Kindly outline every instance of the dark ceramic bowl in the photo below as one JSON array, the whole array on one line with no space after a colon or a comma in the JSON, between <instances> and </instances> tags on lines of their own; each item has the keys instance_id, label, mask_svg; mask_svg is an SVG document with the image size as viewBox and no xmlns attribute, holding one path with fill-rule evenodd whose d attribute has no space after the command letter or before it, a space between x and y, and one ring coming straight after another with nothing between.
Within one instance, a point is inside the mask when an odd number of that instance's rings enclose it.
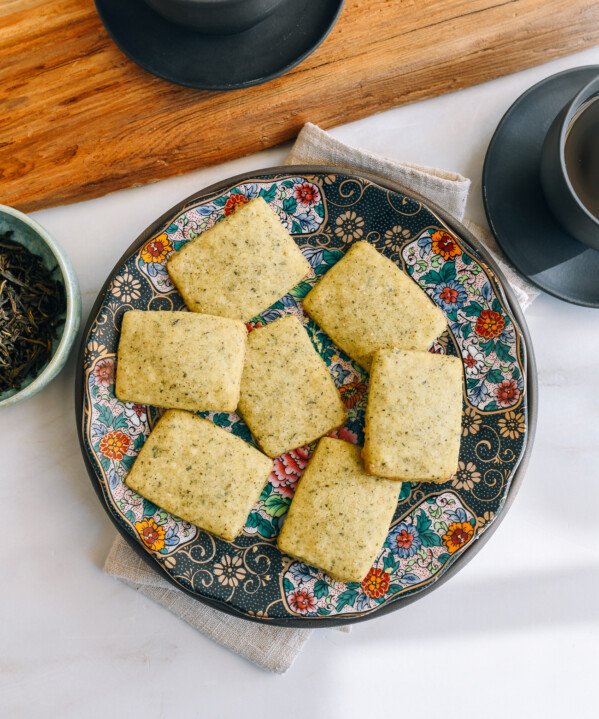
<instances>
[{"instance_id":1,"label":"dark ceramic bowl","mask_svg":"<svg viewBox=\"0 0 599 719\"><path fill-rule=\"evenodd\" d=\"M282 0L145 0L147 4L168 20L189 28L196 29L205 34L224 35L237 33L248 29L264 19L280 4Z\"/></svg>"},{"instance_id":2,"label":"dark ceramic bowl","mask_svg":"<svg viewBox=\"0 0 599 719\"><path fill-rule=\"evenodd\" d=\"M561 111L550 126L543 145L540 170L543 192L551 211L560 225L569 235L592 248L599 250L599 220L583 203L575 191L566 165L565 150L567 135L573 119L584 103L599 93L599 75L586 85ZM597 142L599 142L599 127L597 133Z\"/></svg>"}]
</instances>

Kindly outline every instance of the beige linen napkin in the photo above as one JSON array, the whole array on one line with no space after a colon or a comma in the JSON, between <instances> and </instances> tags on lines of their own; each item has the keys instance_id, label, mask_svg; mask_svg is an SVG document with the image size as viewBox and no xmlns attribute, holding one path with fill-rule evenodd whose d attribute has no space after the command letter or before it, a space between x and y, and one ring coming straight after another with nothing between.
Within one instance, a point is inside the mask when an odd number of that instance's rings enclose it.
<instances>
[{"instance_id":1,"label":"beige linen napkin","mask_svg":"<svg viewBox=\"0 0 599 719\"><path fill-rule=\"evenodd\" d=\"M243 656L264 669L278 673L284 673L290 667L311 633L311 629L293 629L281 627L273 627L237 618L203 604L176 588L155 571L118 535L112 546L105 563L104 570L159 604L214 641Z\"/></svg>"},{"instance_id":2,"label":"beige linen napkin","mask_svg":"<svg viewBox=\"0 0 599 719\"><path fill-rule=\"evenodd\" d=\"M236 618L202 604L175 588L147 565L122 538L118 535L109 553L104 568L107 573L119 579L175 614L206 636L248 659L264 669L279 673L287 671L311 634L311 629L292 629L263 625ZM401 163L364 152L344 144L314 125L308 123L301 131L287 160L287 164L306 164L331 165L370 174L395 181L430 199L462 221L471 180L455 173L408 163ZM464 223L482 242L497 261L513 288L523 308L527 307L538 294L537 290L516 273L509 264L488 232L472 223Z\"/></svg>"}]
</instances>

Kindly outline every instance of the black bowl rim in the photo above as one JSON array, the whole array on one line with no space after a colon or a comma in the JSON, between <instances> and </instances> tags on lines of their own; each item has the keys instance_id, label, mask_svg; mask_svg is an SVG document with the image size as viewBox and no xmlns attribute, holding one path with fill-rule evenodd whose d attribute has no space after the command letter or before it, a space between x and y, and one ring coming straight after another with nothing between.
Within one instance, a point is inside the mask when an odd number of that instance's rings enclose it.
<instances>
[{"instance_id":1,"label":"black bowl rim","mask_svg":"<svg viewBox=\"0 0 599 719\"><path fill-rule=\"evenodd\" d=\"M176 79L168 74L152 67L146 62L130 54L117 39L106 20L101 0L94 0L97 13L105 29L116 47L130 60L140 67L146 72L173 84L193 89L215 91L229 91L247 88L267 83L287 73L299 65L317 50L330 34L337 23L346 0L336 0L338 7L328 25L324 27L322 32L314 43L289 63L266 75L240 82L236 82L229 84L190 82ZM163 17L164 23L172 22ZM156 10L149 8L154 12L158 14ZM212 35L212 39L219 35ZM271 12L276 12L278 7Z\"/></svg>"},{"instance_id":2,"label":"black bowl rim","mask_svg":"<svg viewBox=\"0 0 599 719\"><path fill-rule=\"evenodd\" d=\"M211 12L218 11L227 11L243 3L247 2L247 0L170 0L168 1L179 6L179 10L187 9L193 12L201 12L202 10ZM238 31L241 32L258 24L270 14L284 0L270 0L270 5L264 12L255 17ZM154 10L171 22L177 23L177 20L169 18L167 14L158 9L155 4L161 3L161 0L146 0L146 2ZM201 27L195 21L191 21L188 27L192 29ZM224 34L217 31L208 34ZM236 34L237 30L229 34Z\"/></svg>"},{"instance_id":3,"label":"black bowl rim","mask_svg":"<svg viewBox=\"0 0 599 719\"><path fill-rule=\"evenodd\" d=\"M595 216L586 206L582 201L575 189L570 178L565 157L565 148L570 124L576 114L586 102L594 97L599 96L599 71L597 76L587 83L572 99L562 110L557 116L556 121L563 112L563 118L559 121L558 144L559 160L562 172L562 175L571 198L574 203L586 218L589 223L599 230L599 217ZM598 249L593 245L588 245L593 249Z\"/></svg>"},{"instance_id":4,"label":"black bowl rim","mask_svg":"<svg viewBox=\"0 0 599 719\"><path fill-rule=\"evenodd\" d=\"M141 558L171 584L199 602L230 615L263 624L295 628L337 627L370 620L406 606L420 599L449 580L476 555L494 533L513 502L521 485L530 456L536 431L538 386L536 364L530 335L522 311L510 286L500 269L484 247L464 225L433 202L395 182L346 168L314 165L286 165L254 170L219 181L191 195L168 210L146 228L120 257L100 290L91 310L82 335L77 364L75 392L76 418L79 444L91 482L105 511L120 534ZM528 403L528 430L524 449L514 473L504 504L491 525L473 544L469 546L441 576L424 589L408 597L387 604L362 616L331 619L304 619L288 618L270 619L247 615L222 602L203 597L179 585L120 525L106 504L100 485L85 449L83 433L83 364L87 336L114 275L133 251L149 239L168 221L205 196L214 194L228 187L259 176L283 174L312 175L340 174L363 179L390 191L402 193L415 199L431 210L465 243L469 250L490 267L507 299L510 310L517 321L525 344Z\"/></svg>"}]
</instances>

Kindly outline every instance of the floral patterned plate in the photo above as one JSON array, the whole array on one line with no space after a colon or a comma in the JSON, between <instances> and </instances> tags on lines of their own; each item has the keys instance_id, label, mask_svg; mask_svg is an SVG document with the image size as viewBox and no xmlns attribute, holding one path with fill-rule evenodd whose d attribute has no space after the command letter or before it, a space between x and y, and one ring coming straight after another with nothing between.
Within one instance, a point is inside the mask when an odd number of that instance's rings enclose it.
<instances>
[{"instance_id":1,"label":"floral patterned plate","mask_svg":"<svg viewBox=\"0 0 599 719\"><path fill-rule=\"evenodd\" d=\"M282 625L329 625L365 619L407 604L452 576L490 535L515 494L535 429L535 366L523 319L497 268L464 227L438 209L396 188L327 168L286 167L238 177L205 190L169 211L142 234L116 265L93 308L82 342L77 388L78 422L82 449L93 484L107 512L123 536L154 567L178 587L214 607L246 618ZM287 313L298 315L331 372L349 412L346 425L333 436L361 444L368 378L302 311L302 297L356 240L367 240L409 274L445 313L449 328L431 347L432 352L454 354L463 359L465 381L462 439L458 472L445 485L404 483L392 527L368 575L362 582L335 582L323 572L281 554L275 544L298 481L315 447L301 447L276 459L270 479L247 520L243 533L230 544L168 513L127 488L123 481L161 410L117 400L114 393L116 353L122 316L129 308L171 311L183 308L183 302L171 284L165 266L167 258L238 205L262 195L290 231L312 267L312 275L247 325L250 331ZM237 414L202 413L219 426L253 443L247 427Z\"/></svg>"}]
</instances>

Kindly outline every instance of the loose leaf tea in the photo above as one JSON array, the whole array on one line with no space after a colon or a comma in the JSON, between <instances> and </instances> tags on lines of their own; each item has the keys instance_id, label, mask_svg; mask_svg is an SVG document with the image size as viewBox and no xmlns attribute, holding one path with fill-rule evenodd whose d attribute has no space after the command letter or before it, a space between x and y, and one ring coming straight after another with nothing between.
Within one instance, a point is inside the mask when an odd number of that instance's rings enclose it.
<instances>
[{"instance_id":1,"label":"loose leaf tea","mask_svg":"<svg viewBox=\"0 0 599 719\"><path fill-rule=\"evenodd\" d=\"M52 270L47 269L40 258L21 245L12 240L12 232L0 233L0 392L19 388L29 376L36 377L48 362L52 351L52 344L63 321L66 308L66 300L63 285L52 278Z\"/></svg>"}]
</instances>

